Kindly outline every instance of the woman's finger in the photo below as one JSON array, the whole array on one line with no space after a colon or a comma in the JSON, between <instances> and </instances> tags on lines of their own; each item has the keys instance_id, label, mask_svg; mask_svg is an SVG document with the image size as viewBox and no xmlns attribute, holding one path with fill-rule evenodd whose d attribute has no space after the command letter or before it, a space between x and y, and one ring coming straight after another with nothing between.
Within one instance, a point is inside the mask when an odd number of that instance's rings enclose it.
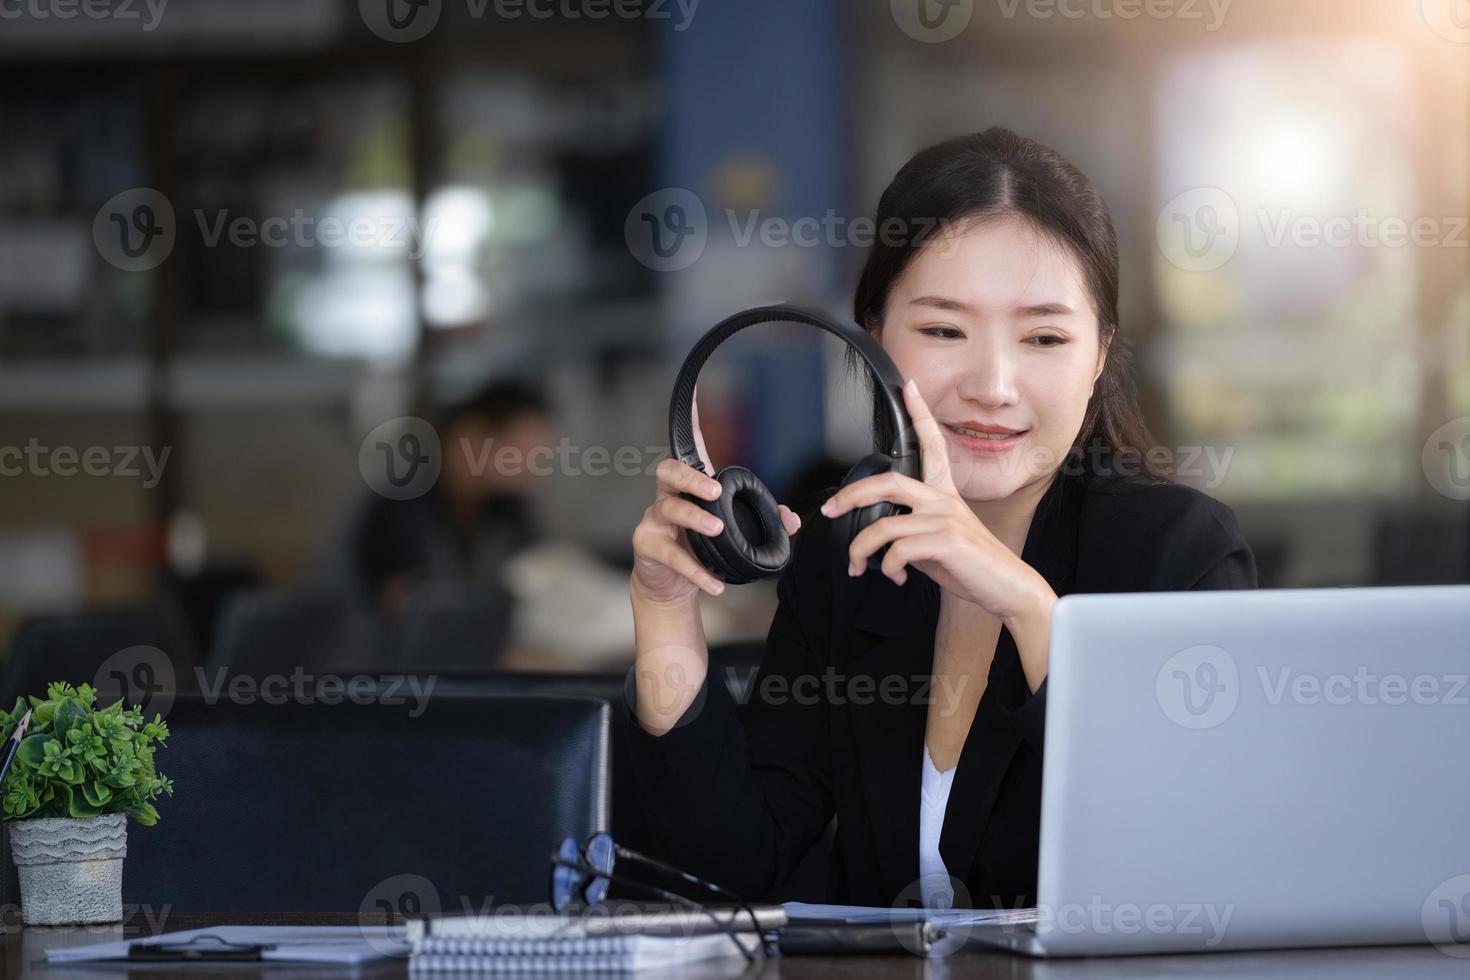
<instances>
[{"instance_id":1,"label":"woman's finger","mask_svg":"<svg viewBox=\"0 0 1470 980\"><path fill-rule=\"evenodd\" d=\"M679 496L666 495L660 498L654 505L655 516L666 524L687 529L708 535L718 534L723 528L723 522L691 501Z\"/></svg>"},{"instance_id":2,"label":"woman's finger","mask_svg":"<svg viewBox=\"0 0 1470 980\"><path fill-rule=\"evenodd\" d=\"M954 487L948 459L948 442L919 391L916 383L911 377L904 386L905 403L920 444L923 481L932 486L948 491Z\"/></svg>"},{"instance_id":3,"label":"woman's finger","mask_svg":"<svg viewBox=\"0 0 1470 980\"><path fill-rule=\"evenodd\" d=\"M724 584L704 568L685 545L667 540L653 543L649 549L648 557L665 565L695 584L710 595L720 595L724 589Z\"/></svg>"},{"instance_id":4,"label":"woman's finger","mask_svg":"<svg viewBox=\"0 0 1470 980\"><path fill-rule=\"evenodd\" d=\"M691 420L691 426L698 455L704 466L707 473L714 474L714 468L705 444L699 421L697 398L697 382L692 391Z\"/></svg>"},{"instance_id":5,"label":"woman's finger","mask_svg":"<svg viewBox=\"0 0 1470 980\"><path fill-rule=\"evenodd\" d=\"M865 567L869 557L889 543L911 535L934 533L942 529L942 521L938 518L923 514L906 514L882 518L861 531L853 540L849 548L849 575L856 569L860 572Z\"/></svg>"},{"instance_id":6,"label":"woman's finger","mask_svg":"<svg viewBox=\"0 0 1470 980\"><path fill-rule=\"evenodd\" d=\"M896 472L891 471L862 479L841 488L821 506L821 513L830 518L834 518L852 509L883 501L887 501L917 509L917 504L937 498L938 491L927 484Z\"/></svg>"},{"instance_id":7,"label":"woman's finger","mask_svg":"<svg viewBox=\"0 0 1470 980\"><path fill-rule=\"evenodd\" d=\"M880 567L882 573L899 585L903 585L907 579L906 566L916 562L934 559L945 546L948 536L942 533L931 533L908 536L895 541L883 558Z\"/></svg>"},{"instance_id":8,"label":"woman's finger","mask_svg":"<svg viewBox=\"0 0 1470 980\"><path fill-rule=\"evenodd\" d=\"M717 500L723 491L719 482L674 458L667 458L660 461L656 469L656 480L659 491L676 494L686 491L707 500Z\"/></svg>"},{"instance_id":9,"label":"woman's finger","mask_svg":"<svg viewBox=\"0 0 1470 980\"><path fill-rule=\"evenodd\" d=\"M801 520L799 516L783 503L778 508L783 525L788 535L793 535L801 528Z\"/></svg>"}]
</instances>

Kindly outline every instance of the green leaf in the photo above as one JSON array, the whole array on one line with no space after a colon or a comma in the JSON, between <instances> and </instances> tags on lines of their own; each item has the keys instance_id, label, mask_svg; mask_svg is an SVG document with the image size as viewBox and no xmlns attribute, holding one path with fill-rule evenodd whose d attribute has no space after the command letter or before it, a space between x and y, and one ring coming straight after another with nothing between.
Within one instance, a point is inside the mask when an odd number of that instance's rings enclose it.
<instances>
[{"instance_id":1,"label":"green leaf","mask_svg":"<svg viewBox=\"0 0 1470 980\"><path fill-rule=\"evenodd\" d=\"M100 808L106 805L112 798L111 790L100 782L87 782L82 785L82 792L88 803Z\"/></svg>"},{"instance_id":2,"label":"green leaf","mask_svg":"<svg viewBox=\"0 0 1470 980\"><path fill-rule=\"evenodd\" d=\"M29 734L23 738L17 751L16 760L32 768L38 768L46 757L46 746L54 741L48 734L38 732L33 734Z\"/></svg>"},{"instance_id":3,"label":"green leaf","mask_svg":"<svg viewBox=\"0 0 1470 980\"><path fill-rule=\"evenodd\" d=\"M87 725L88 715L87 710L80 701L75 698L69 697L62 701L56 712L52 725L53 732L59 737L65 739L69 737L72 731L77 730L80 726L84 730Z\"/></svg>"},{"instance_id":4,"label":"green leaf","mask_svg":"<svg viewBox=\"0 0 1470 980\"><path fill-rule=\"evenodd\" d=\"M124 811L141 826L148 827L154 826L158 820L158 812L150 803L142 802L132 806L125 807Z\"/></svg>"},{"instance_id":5,"label":"green leaf","mask_svg":"<svg viewBox=\"0 0 1470 980\"><path fill-rule=\"evenodd\" d=\"M69 785L66 789L67 809L69 816L79 818L95 816L102 812L101 806L90 803L82 794L76 792Z\"/></svg>"}]
</instances>

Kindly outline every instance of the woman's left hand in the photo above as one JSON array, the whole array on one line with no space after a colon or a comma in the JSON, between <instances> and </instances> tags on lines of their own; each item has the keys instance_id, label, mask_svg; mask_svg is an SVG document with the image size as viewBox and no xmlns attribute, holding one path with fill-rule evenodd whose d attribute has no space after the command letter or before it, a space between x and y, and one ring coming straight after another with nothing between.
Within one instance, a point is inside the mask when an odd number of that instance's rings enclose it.
<instances>
[{"instance_id":1,"label":"woman's left hand","mask_svg":"<svg viewBox=\"0 0 1470 980\"><path fill-rule=\"evenodd\" d=\"M909 507L911 513L882 518L860 532L849 546L849 576L862 573L870 556L886 544L890 545L881 563L882 573L901 586L907 579L906 566L913 565L952 596L982 607L1008 624L1019 622L1037 611L1045 612L1057 598L1044 577L993 535L958 493L949 468L948 442L911 379L904 387L905 402L921 445L922 481L893 472L868 477L840 489L820 509L829 518L885 500Z\"/></svg>"}]
</instances>

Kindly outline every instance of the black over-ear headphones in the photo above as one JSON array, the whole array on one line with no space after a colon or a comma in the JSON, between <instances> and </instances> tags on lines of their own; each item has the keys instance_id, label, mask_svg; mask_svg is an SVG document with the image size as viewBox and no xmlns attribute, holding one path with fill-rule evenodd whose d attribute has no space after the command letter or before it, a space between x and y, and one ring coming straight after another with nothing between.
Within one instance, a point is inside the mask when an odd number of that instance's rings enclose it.
<instances>
[{"instance_id":1,"label":"black over-ear headphones","mask_svg":"<svg viewBox=\"0 0 1470 980\"><path fill-rule=\"evenodd\" d=\"M864 457L843 477L842 486L891 470L918 479L921 473L918 439L903 402L903 379L879 342L850 321L838 320L816 310L785 304L755 308L738 313L717 324L697 342L678 373L670 407L670 443L673 457L705 473L692 430L694 389L700 369L714 350L730 336L747 327L768 322L806 323L830 332L856 349L878 380L877 393L893 422L894 443ZM691 551L711 574L730 584L742 584L779 574L791 560L791 542L779 516L778 504L766 486L747 468L729 465L713 475L723 488L721 498L712 502L687 493L681 495L722 520L722 532L709 536L686 529ZM908 507L881 500L872 505L848 511L833 521L839 540L848 543L867 526L885 517L908 512ZM885 548L869 558L870 569L880 565Z\"/></svg>"}]
</instances>

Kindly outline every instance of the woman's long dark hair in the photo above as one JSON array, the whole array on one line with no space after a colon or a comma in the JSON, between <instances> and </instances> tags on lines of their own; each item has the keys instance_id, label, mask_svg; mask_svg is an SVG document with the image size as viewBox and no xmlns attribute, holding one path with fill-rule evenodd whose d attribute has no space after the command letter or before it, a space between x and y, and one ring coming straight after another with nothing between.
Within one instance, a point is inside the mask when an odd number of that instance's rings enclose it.
<instances>
[{"instance_id":1,"label":"woman's long dark hair","mask_svg":"<svg viewBox=\"0 0 1470 980\"><path fill-rule=\"evenodd\" d=\"M1100 340L1107 348L1104 365L1074 444L1060 466L1069 474L1107 452L1116 466L1166 481L1171 476L1166 466L1146 451L1155 443L1134 399L1131 350L1118 334L1119 254L1115 233L1106 205L1087 177L1053 149L999 126L956 138L922 149L901 168L881 196L874 224L880 232L868 254L855 293L853 311L856 322L876 337L881 331L889 291L923 245L939 231L965 221L1013 215L1022 217L1077 257L1098 319ZM882 451L892 443L891 423L875 400L874 445ZM850 349L847 366L867 376L870 393L875 380ZM904 234L882 234L885 228L908 229Z\"/></svg>"}]
</instances>

